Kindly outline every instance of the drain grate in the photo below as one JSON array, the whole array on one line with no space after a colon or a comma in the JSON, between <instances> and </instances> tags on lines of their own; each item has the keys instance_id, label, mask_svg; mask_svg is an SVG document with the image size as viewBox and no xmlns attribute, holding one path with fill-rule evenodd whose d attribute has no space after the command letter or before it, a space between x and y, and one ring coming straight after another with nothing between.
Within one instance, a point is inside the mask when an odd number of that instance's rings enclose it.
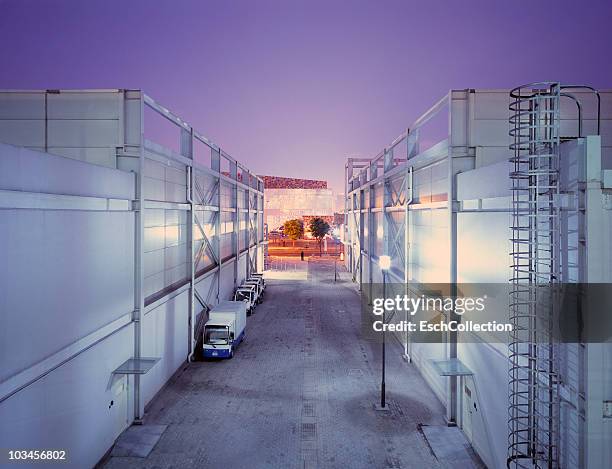
<instances>
[{"instance_id":1,"label":"drain grate","mask_svg":"<svg viewBox=\"0 0 612 469\"><path fill-rule=\"evenodd\" d=\"M303 402L303 407L302 412L303 416L309 417L313 417L315 416L314 405L312 402L305 402L304 404Z\"/></svg>"},{"instance_id":2,"label":"drain grate","mask_svg":"<svg viewBox=\"0 0 612 469\"><path fill-rule=\"evenodd\" d=\"M349 369L348 374L349 376L354 377L361 377L363 376L363 372L362 369Z\"/></svg>"},{"instance_id":3,"label":"drain grate","mask_svg":"<svg viewBox=\"0 0 612 469\"><path fill-rule=\"evenodd\" d=\"M393 401L392 400L389 404L389 406L393 411L395 414L404 417L405 415L404 411L402 408L397 402Z\"/></svg>"},{"instance_id":4,"label":"drain grate","mask_svg":"<svg viewBox=\"0 0 612 469\"><path fill-rule=\"evenodd\" d=\"M315 439L316 433L316 424L314 423L302 423L302 429L301 436L303 440L310 440Z\"/></svg>"}]
</instances>

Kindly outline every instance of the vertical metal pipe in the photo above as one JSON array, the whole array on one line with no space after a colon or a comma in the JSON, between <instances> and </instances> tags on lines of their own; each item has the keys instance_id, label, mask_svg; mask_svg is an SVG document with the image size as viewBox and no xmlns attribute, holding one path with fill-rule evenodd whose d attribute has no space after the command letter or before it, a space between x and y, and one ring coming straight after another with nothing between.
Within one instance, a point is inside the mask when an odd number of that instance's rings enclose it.
<instances>
[{"instance_id":1,"label":"vertical metal pipe","mask_svg":"<svg viewBox=\"0 0 612 469\"><path fill-rule=\"evenodd\" d=\"M216 302L218 303L220 299L221 270L222 266L221 247L221 235L222 237L221 228L222 206L221 198L222 188L222 181L221 174L222 170L221 159L223 158L221 148L218 148L218 164L217 169L218 173L217 178L217 203L218 215L215 220L216 246L216 253L218 262L217 271L217 287Z\"/></svg>"},{"instance_id":2,"label":"vertical metal pipe","mask_svg":"<svg viewBox=\"0 0 612 469\"><path fill-rule=\"evenodd\" d=\"M359 289L360 293L362 291L363 275L363 261L361 257L362 246L364 245L364 217L362 211L364 207L366 189L364 189L359 191L359 202L357 205L357 216L354 220L357 231L355 233L357 237L356 250L357 257L356 264L358 267ZM370 197L372 192L371 190L371 186L366 186ZM355 220L359 220L358 224Z\"/></svg>"},{"instance_id":3,"label":"vertical metal pipe","mask_svg":"<svg viewBox=\"0 0 612 469\"><path fill-rule=\"evenodd\" d=\"M194 335L195 325L195 275L194 252L194 241L193 237L194 215L193 190L193 169L191 166L187 166L187 200L190 206L189 215L189 226L187 230L187 236L189 245L188 250L190 270L189 312L189 336L188 361L192 361L195 350L194 346L196 342Z\"/></svg>"},{"instance_id":4,"label":"vertical metal pipe","mask_svg":"<svg viewBox=\"0 0 612 469\"><path fill-rule=\"evenodd\" d=\"M134 264L135 275L134 282L134 301L135 305L134 310L134 356L135 360L139 360L141 356L142 329L141 322L144 312L143 277L143 257L144 233L144 195L143 191L144 169L144 99L141 92L140 99L140 137L138 171L136 175L136 187L137 207L135 211L135 240L134 253L135 251ZM134 421L138 424L142 423L142 416L144 408L141 398L141 391L140 374L134 374Z\"/></svg>"},{"instance_id":5,"label":"vertical metal pipe","mask_svg":"<svg viewBox=\"0 0 612 469\"><path fill-rule=\"evenodd\" d=\"M44 151L48 153L48 90L45 90L44 95ZM124 96L124 100L125 102L125 98Z\"/></svg>"},{"instance_id":6,"label":"vertical metal pipe","mask_svg":"<svg viewBox=\"0 0 612 469\"><path fill-rule=\"evenodd\" d=\"M373 192L374 185L369 185L370 194L368 202L368 251L367 255L368 263L368 294L369 302L372 302L373 291L372 287L373 281L373 267L374 263L372 258L374 250L374 242L376 234L373 229L374 224L372 208L375 203L375 198ZM371 179L375 178L377 174L376 163L370 163L370 172L374 171L374 174L370 174Z\"/></svg>"},{"instance_id":7,"label":"vertical metal pipe","mask_svg":"<svg viewBox=\"0 0 612 469\"><path fill-rule=\"evenodd\" d=\"M409 207L413 199L413 168L407 166L405 187L406 193L405 199L404 222L404 292L406 296L409 294L409 289L408 285L409 279L409 251L410 247L409 242ZM409 333L406 327L404 349L405 358L411 363L411 357L409 349ZM405 313L405 319L408 323L408 311L406 308ZM409 131L407 131L406 140L408 140ZM408 149L408 141L407 144Z\"/></svg>"},{"instance_id":8,"label":"vertical metal pipe","mask_svg":"<svg viewBox=\"0 0 612 469\"><path fill-rule=\"evenodd\" d=\"M448 118L448 154L447 159L448 163L447 182L447 203L449 230L449 279L450 293L451 297L456 297L457 265L457 219L454 207L455 194L454 193L454 176L453 151L454 145L452 139L452 123L454 111L453 106L453 91L448 93L448 107L449 111ZM457 419L457 383L456 376L450 376L449 381L447 405L447 420L449 425L456 425ZM449 359L453 359L457 357L457 332L448 332L448 355ZM454 319L454 310L449 312L450 317ZM468 124L466 120L466 133Z\"/></svg>"},{"instance_id":9,"label":"vertical metal pipe","mask_svg":"<svg viewBox=\"0 0 612 469\"><path fill-rule=\"evenodd\" d=\"M251 254L250 226L251 216L251 199L250 176L249 181L248 187L245 191L246 203L246 221L245 225L246 241L247 256L246 263L246 270L245 274L247 278L250 274Z\"/></svg>"},{"instance_id":10,"label":"vertical metal pipe","mask_svg":"<svg viewBox=\"0 0 612 469\"><path fill-rule=\"evenodd\" d=\"M345 189L344 194L344 246L349 246L349 249L347 250L349 271L352 275L353 272L352 263L352 234L349 235L349 213L348 200L349 196L348 187L348 180L349 176L348 172L350 160L350 158L345 165L345 171L344 185Z\"/></svg>"},{"instance_id":11,"label":"vertical metal pipe","mask_svg":"<svg viewBox=\"0 0 612 469\"><path fill-rule=\"evenodd\" d=\"M235 212L233 216L233 233L234 237L233 244L233 248L235 256L234 263L234 287L237 287L238 275L238 268L240 253L240 219L239 188L236 182L238 179L238 167L237 162L233 162L231 168L231 176L234 182L232 193L234 199L233 204L235 208Z\"/></svg>"}]
</instances>

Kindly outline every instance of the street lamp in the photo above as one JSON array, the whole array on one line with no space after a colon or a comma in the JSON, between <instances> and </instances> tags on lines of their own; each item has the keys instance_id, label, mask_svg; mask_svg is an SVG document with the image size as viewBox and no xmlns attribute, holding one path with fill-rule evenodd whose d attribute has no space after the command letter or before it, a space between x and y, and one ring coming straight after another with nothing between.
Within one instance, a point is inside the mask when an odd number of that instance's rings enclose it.
<instances>
[{"instance_id":1,"label":"street lamp","mask_svg":"<svg viewBox=\"0 0 612 469\"><path fill-rule=\"evenodd\" d=\"M385 409L386 405L385 379L386 357L386 344L385 340L386 330L386 323L384 303L386 299L386 273L391 266L391 256L383 255L378 258L380 259L378 263L382 273L383 287L383 321L382 354L382 365L381 388L381 409Z\"/></svg>"},{"instance_id":2,"label":"street lamp","mask_svg":"<svg viewBox=\"0 0 612 469\"><path fill-rule=\"evenodd\" d=\"M334 256L334 282L338 281L337 280L337 258L338 257Z\"/></svg>"}]
</instances>

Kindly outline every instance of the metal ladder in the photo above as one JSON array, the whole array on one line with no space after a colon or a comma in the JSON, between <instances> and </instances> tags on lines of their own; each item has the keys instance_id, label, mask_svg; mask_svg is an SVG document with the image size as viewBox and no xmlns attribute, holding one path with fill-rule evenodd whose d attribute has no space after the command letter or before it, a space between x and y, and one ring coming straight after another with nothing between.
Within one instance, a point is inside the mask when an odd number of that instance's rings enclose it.
<instances>
[{"instance_id":1,"label":"metal ladder","mask_svg":"<svg viewBox=\"0 0 612 469\"><path fill-rule=\"evenodd\" d=\"M552 333L557 305L555 284L560 281L560 227L558 198L559 194L560 99L562 94L560 83L537 83L516 88L510 92L510 129L512 157L510 173L512 198L511 209L512 274L510 292L510 320L514 327L509 344L509 430L508 467L535 468L558 468L559 411L558 376L555 349Z\"/></svg>"}]
</instances>

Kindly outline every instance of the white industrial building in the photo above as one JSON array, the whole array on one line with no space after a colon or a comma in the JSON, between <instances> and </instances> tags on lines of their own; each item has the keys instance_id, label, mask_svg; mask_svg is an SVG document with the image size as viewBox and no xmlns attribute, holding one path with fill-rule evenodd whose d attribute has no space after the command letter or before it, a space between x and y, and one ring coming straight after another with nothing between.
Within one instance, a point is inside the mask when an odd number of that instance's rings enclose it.
<instances>
[{"instance_id":1,"label":"white industrial building","mask_svg":"<svg viewBox=\"0 0 612 469\"><path fill-rule=\"evenodd\" d=\"M391 257L391 268L385 273L390 293L417 292L427 284L469 285L497 284L507 288L506 294L499 298L492 318L512 323L515 331L503 341L495 341L484 333L466 332L448 333L440 343L417 343L409 333L397 333L397 338L404 344L406 359L416 365L445 407L449 423L459 425L487 467L608 468L612 459L612 344L585 340L568 343L556 342L552 324L538 322L545 289L562 284L610 284L612 277L612 92L548 83L511 90L452 90L373 159L349 159L346 166L346 264L366 298L384 278L378 263L382 255ZM433 122L443 122L443 138L428 145L423 136Z\"/></svg>"},{"instance_id":2,"label":"white industrial building","mask_svg":"<svg viewBox=\"0 0 612 469\"><path fill-rule=\"evenodd\" d=\"M441 467L466 448L452 448L456 440L433 443L417 431L421 423L437 430L459 427L480 459L465 467L582 468L607 468L612 460L612 355L608 314L570 340L562 340L555 321L560 309L554 287L578 285L576 296L586 315L594 302L582 289L603 285L602 304L611 304L612 255L612 92L545 82L510 90L452 90L373 159L350 158L347 163L344 236L346 269L337 269L336 259L291 260L279 265L257 317L249 319L249 341L232 362L183 365L197 353L199 329L210 307L230 297L236 286L264 266L264 224L273 230L290 218L334 215L334 193L321 181L280 178L271 186L185 122L139 90L37 91L0 91L0 242L5 248L0 254L0 448L67 449L71 458L57 467L93 467L102 460L126 428L146 428L145 416L167 428L162 446L138 460L114 456L111 467L166 467L194 461L193 466L220 467L231 461L262 467L378 467L374 462L399 467L411 458ZM450 332L430 343L408 332L394 332L394 360L387 413L376 409L379 348L361 336L360 296L372 300L382 282L384 295L418 294L444 284L454 296L473 291L496 293L484 316L439 311L439 317L463 322L493 320L514 326L509 336L475 331ZM438 457L441 445L448 457Z\"/></svg>"},{"instance_id":3,"label":"white industrial building","mask_svg":"<svg viewBox=\"0 0 612 469\"><path fill-rule=\"evenodd\" d=\"M181 365L193 355L196 341L195 328L207 308L229 297L247 275L263 267L263 181L175 115L138 90L48 91L0 92L0 192L0 242L4 247L0 258L0 447L68 450L70 468L92 467L102 458L125 428L141 419L146 406ZM159 145L158 138L172 146Z\"/></svg>"}]
</instances>

